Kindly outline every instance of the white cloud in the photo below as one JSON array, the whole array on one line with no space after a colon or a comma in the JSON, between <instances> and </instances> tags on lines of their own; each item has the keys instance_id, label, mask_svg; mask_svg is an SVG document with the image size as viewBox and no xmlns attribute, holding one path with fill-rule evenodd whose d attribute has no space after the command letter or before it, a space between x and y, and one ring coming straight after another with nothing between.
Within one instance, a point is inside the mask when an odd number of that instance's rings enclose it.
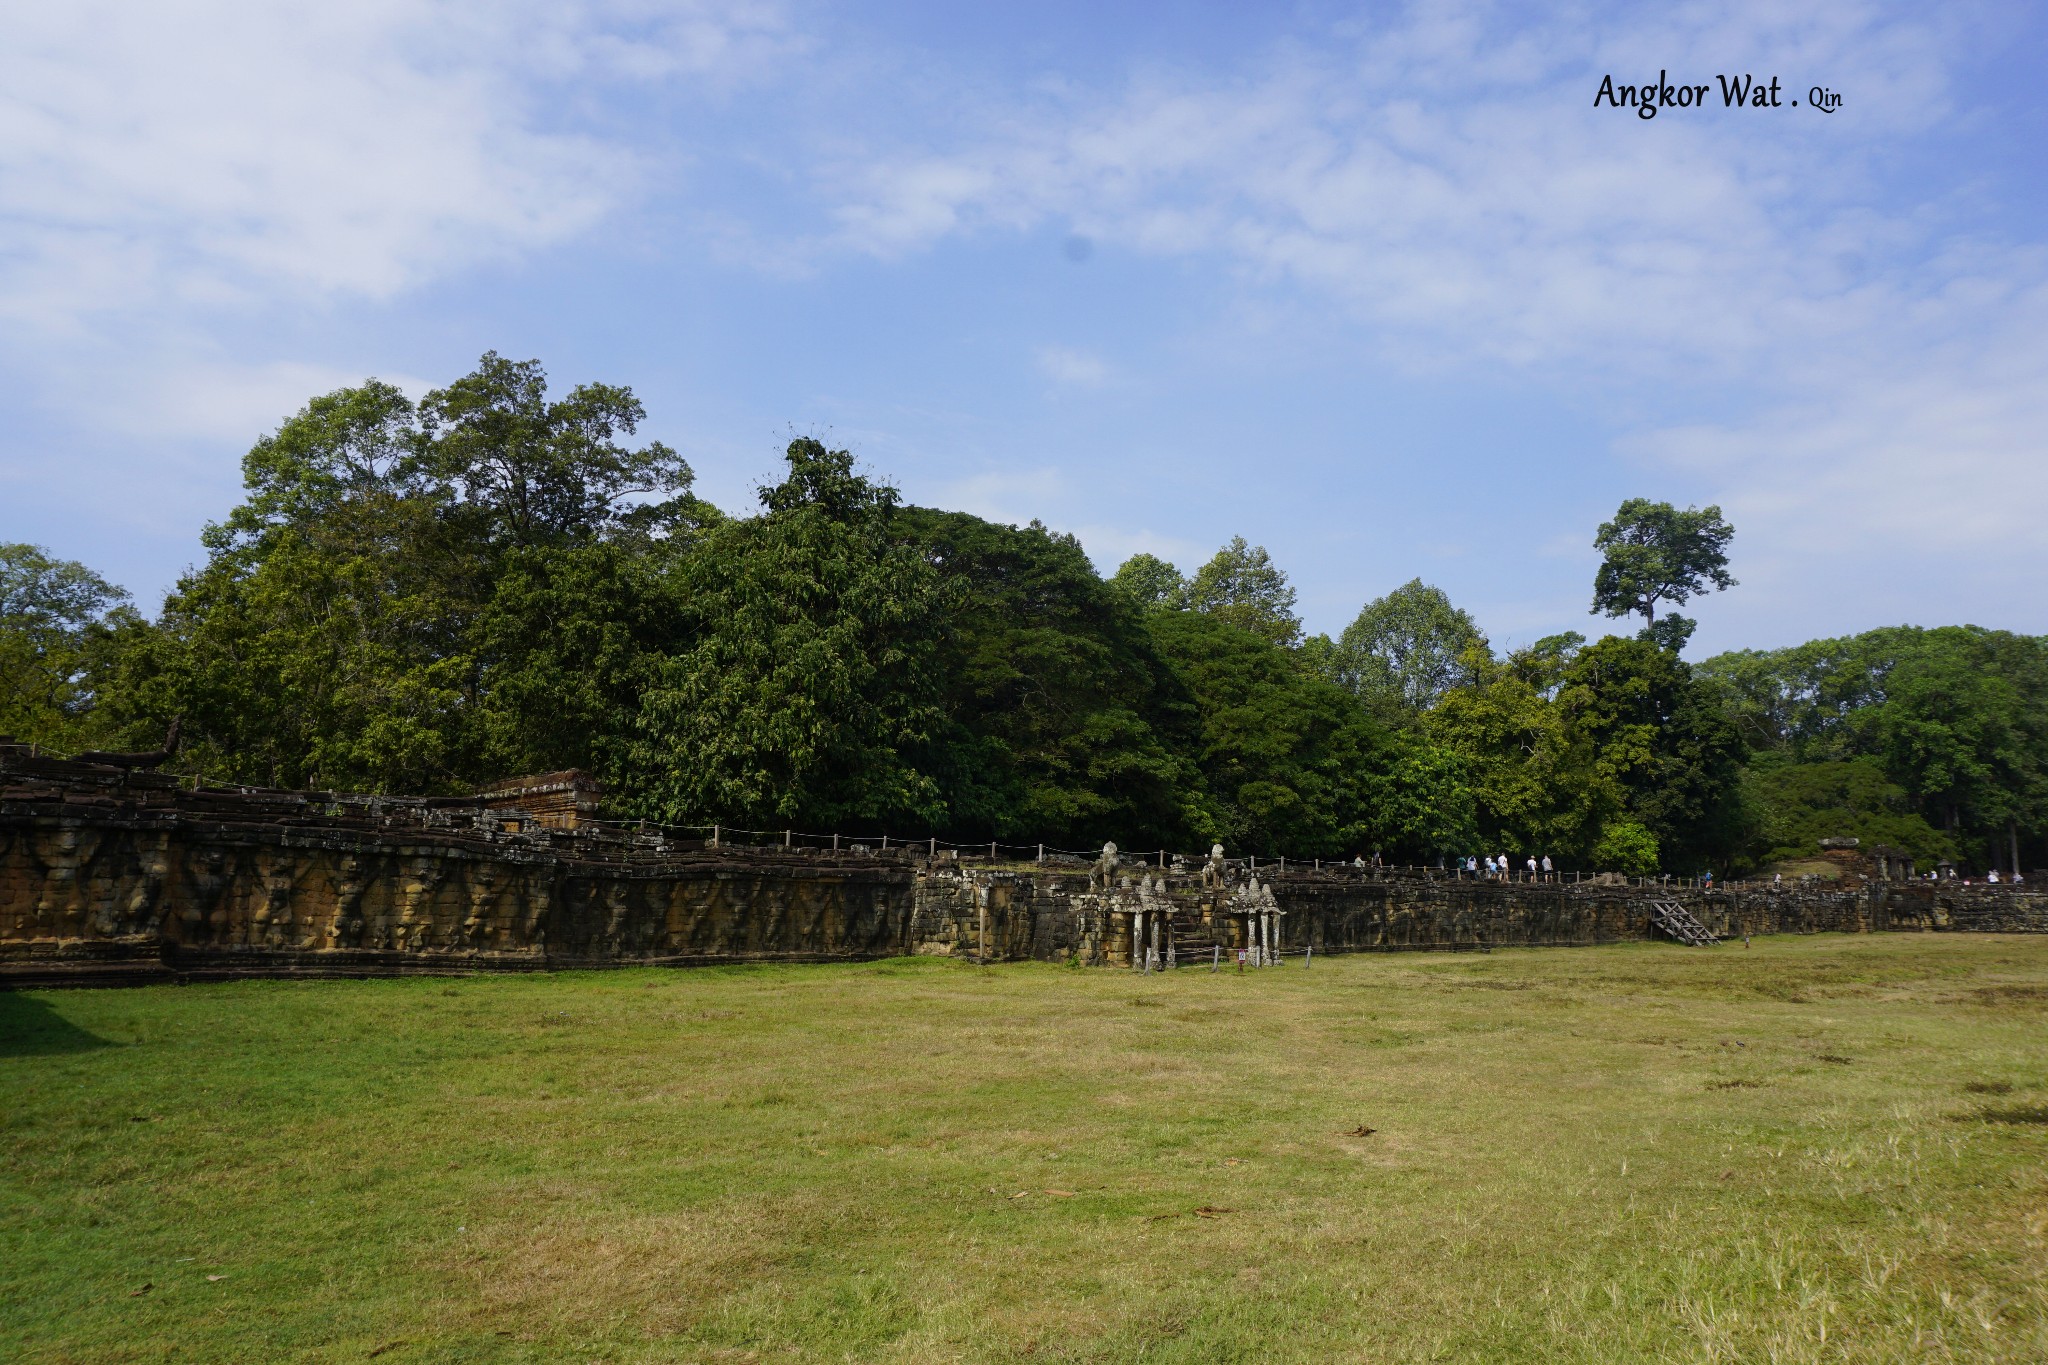
<instances>
[{"instance_id":1,"label":"white cloud","mask_svg":"<svg viewBox=\"0 0 2048 1365\"><path fill-rule=\"evenodd\" d=\"M1434 8L1345 52L1288 57L1249 81L1142 80L1116 98L1068 94L984 117L985 134L954 149L876 156L839 170L841 243L848 248L889 257L964 231L1020 230L1068 220L1101 241L1159 254L1219 253L1236 259L1249 280L1292 285L1335 302L1381 334L1385 356L1537 364L1559 357L1663 374L1707 365L1742 376L1789 331L1798 335L1888 301L1849 290L1845 262L1918 253L1925 229L1870 214L1854 195L1881 148L1870 123L1888 132L1940 105L1945 35L1920 22L1749 24L1749 40L1717 46L1851 81L1872 111L1859 126L1803 111L1709 111L1650 122L1589 107L1600 69L1612 58L1627 79L1659 70L1652 52L1692 54L1708 75L1702 33L1671 25L1605 42L1573 23L1503 38L1502 16L1448 18Z\"/></svg>"},{"instance_id":2,"label":"white cloud","mask_svg":"<svg viewBox=\"0 0 2048 1365\"><path fill-rule=\"evenodd\" d=\"M38 408L120 478L88 477L17 417L0 461L0 480L38 496L15 507L89 506L96 522L152 527L213 517L234 494L234 456L318 393L377 374L417 390L429 385L390 372L389 357L354 368L260 350L245 339L274 324L355 300L382 303L476 265L509 260L588 231L642 192L656 157L603 123L591 90L652 83L675 99L717 103L803 45L778 6L750 0L358 0L326 5L228 0L12 5L0 51L0 351L25 408Z\"/></svg>"},{"instance_id":3,"label":"white cloud","mask_svg":"<svg viewBox=\"0 0 2048 1365\"><path fill-rule=\"evenodd\" d=\"M1017 525L1051 517L1068 497L1070 486L1063 471L1052 465L1020 470L986 471L949 481L937 488L934 505L965 511L989 521Z\"/></svg>"},{"instance_id":4,"label":"white cloud","mask_svg":"<svg viewBox=\"0 0 2048 1365\"><path fill-rule=\"evenodd\" d=\"M620 143L545 117L535 91L563 83L632 76L727 84L787 40L775 12L760 5L471 3L467 0L355 0L339 6L187 0L145 5L81 2L12 8L0 54L0 315L43 335L90 330L95 316L354 295L381 299L443 272L560 240L588 228L634 188L641 165Z\"/></svg>"},{"instance_id":5,"label":"white cloud","mask_svg":"<svg viewBox=\"0 0 2048 1365\"><path fill-rule=\"evenodd\" d=\"M952 146L874 156L833 169L840 249L893 258L953 235L1073 229L1123 251L1232 262L1252 315L1289 293L1304 312L1346 318L1363 339L1360 363L1466 373L1481 387L1513 371L1604 412L1624 451L1708 489L1783 570L1755 578L1789 600L1851 563L1880 580L1906 572L1892 545L1973 553L1978 564L2038 570L2048 535L2048 256L2040 241L1999 242L1929 182L1900 182L1890 169L1903 143L1953 126L1952 70L1980 33L1969 11L1893 10L1853 3L1812 11L1752 5L1682 8L1620 28L1571 15L1518 25L1513 12L1483 5L1432 5L1227 79L1151 76L1112 96L1063 88L961 120ZM1818 82L1847 93L1842 113L1710 109L1649 119L1589 106L1601 75L1646 82L1662 68L1703 82L1726 70L1782 75L1790 100Z\"/></svg>"},{"instance_id":6,"label":"white cloud","mask_svg":"<svg viewBox=\"0 0 2048 1365\"><path fill-rule=\"evenodd\" d=\"M217 359L187 361L149 372L139 385L113 404L107 418L114 429L145 437L196 437L231 449L245 448L303 408L312 397L362 383L369 375L326 365L282 361L245 365ZM385 373L375 375L418 398L436 385L417 376Z\"/></svg>"},{"instance_id":7,"label":"white cloud","mask_svg":"<svg viewBox=\"0 0 2048 1365\"><path fill-rule=\"evenodd\" d=\"M917 70L909 97L838 48L818 61L780 4L628 0L364 0L344 5L80 1L12 10L0 52L0 347L16 371L53 375L42 396L120 432L181 432L244 446L315 392L362 376L287 356L237 363L231 321L379 299L585 235L655 193L721 257L802 277L850 255L902 260L960 236L1083 233L1108 253L1222 263L1240 315L1208 332L1278 350L1296 330L1371 365L1466 375L1481 395L1505 372L1595 408L1627 454L1723 502L1743 530L1745 598L1795 597L1836 572L1900 581L1915 561L1891 545L2007 568L2042 552L2048 252L1986 236L1959 206L1886 179L1901 148L1964 117L1950 88L1958 52L1980 43L1967 11L1737 3L1674 7L1622 22L1445 0L1349 26L1214 75L1154 69L1114 91L1049 82L1022 89ZM1661 68L1781 73L1796 92L1822 81L1849 96L1843 113L1707 111L1646 121L1588 107L1601 73L1641 82ZM1141 549L1192 565L1212 549L1144 530L1119 529L1050 467L959 480L943 500L1001 520L1073 524L1106 567ZM678 119L640 116L639 93L718 104L757 89L745 146L712 146ZM716 158L774 184L768 211L680 183ZM1101 387L1118 374L1100 354L1050 345L1031 358L1055 385ZM760 225L776 214L824 228L792 238Z\"/></svg>"},{"instance_id":8,"label":"white cloud","mask_svg":"<svg viewBox=\"0 0 2048 1365\"><path fill-rule=\"evenodd\" d=\"M1037 363L1041 372L1058 384L1086 388L1100 387L1110 379L1110 367L1101 357L1085 350L1054 346L1041 348L1037 355Z\"/></svg>"}]
</instances>

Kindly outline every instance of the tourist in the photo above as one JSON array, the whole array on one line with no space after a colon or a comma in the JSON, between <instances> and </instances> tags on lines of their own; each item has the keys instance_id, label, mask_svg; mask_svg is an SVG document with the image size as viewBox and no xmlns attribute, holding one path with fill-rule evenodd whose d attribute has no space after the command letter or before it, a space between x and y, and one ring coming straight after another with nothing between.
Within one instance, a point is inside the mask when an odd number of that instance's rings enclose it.
<instances>
[{"instance_id":1,"label":"tourist","mask_svg":"<svg viewBox=\"0 0 2048 1365\"><path fill-rule=\"evenodd\" d=\"M1537 870L1537 862L1535 857L1531 856L1526 859L1526 868L1529 880L1533 883Z\"/></svg>"},{"instance_id":2,"label":"tourist","mask_svg":"<svg viewBox=\"0 0 2048 1365\"><path fill-rule=\"evenodd\" d=\"M1541 869L1546 880L1550 879L1554 871L1551 858L1546 854L1541 861Z\"/></svg>"},{"instance_id":3,"label":"tourist","mask_svg":"<svg viewBox=\"0 0 2048 1365\"><path fill-rule=\"evenodd\" d=\"M1988 872L1986 880L1987 884L1994 885L1998 884L2000 879L1997 869L1993 868Z\"/></svg>"}]
</instances>

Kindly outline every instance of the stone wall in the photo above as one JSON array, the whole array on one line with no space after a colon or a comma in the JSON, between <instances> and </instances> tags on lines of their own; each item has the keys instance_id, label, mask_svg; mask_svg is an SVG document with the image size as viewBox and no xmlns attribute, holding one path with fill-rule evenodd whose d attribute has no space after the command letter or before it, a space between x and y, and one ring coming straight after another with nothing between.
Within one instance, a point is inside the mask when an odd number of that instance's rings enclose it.
<instances>
[{"instance_id":1,"label":"stone wall","mask_svg":"<svg viewBox=\"0 0 2048 1365\"><path fill-rule=\"evenodd\" d=\"M507 829L502 811L472 803L349 798L325 793L193 790L158 774L91 771L0 749L0 982L310 973L339 975L657 963L862 959L907 953L915 880L908 858L712 848L611 827Z\"/></svg>"},{"instance_id":2,"label":"stone wall","mask_svg":"<svg viewBox=\"0 0 2048 1365\"><path fill-rule=\"evenodd\" d=\"M1321 952L1599 943L1655 937L1649 907L1660 896L1679 901L1718 934L1918 929L2048 931L2048 896L2002 888L1875 882L1853 891L1787 888L1660 892L1618 886L1498 883L1351 867L1277 872L1231 863L1209 871L1131 867L1104 870L923 856L923 850L732 849L588 821L563 830L514 820L477 800L415 800L214 788L196 790L167 775L35 758L20 746L0 746L0 984L536 969L601 965L853 960L925 952L990 961L1036 960L1131 966L1133 928L1145 914L1183 965L1250 945L1261 906L1275 913L1280 947Z\"/></svg>"},{"instance_id":3,"label":"stone wall","mask_svg":"<svg viewBox=\"0 0 2048 1365\"><path fill-rule=\"evenodd\" d=\"M1678 902L1721 938L1782 933L1913 931L2048 932L2048 894L1934 883L1871 883L1852 891L1815 887L1741 887L1711 891L1563 883L1532 884L1348 868L1278 872L1233 867L1227 885L1205 889L1196 876L1136 867L1105 891L1083 874L939 864L918 869L919 950L998 960L1076 960L1089 965L1132 965L1132 913L1141 908L1144 879L1154 880L1153 906L1170 917L1178 943L1233 952L1256 943L1250 920L1238 906L1252 877L1272 893L1280 914L1280 946L1287 952L1337 952L1584 945L1658 938L1650 907L1659 900Z\"/></svg>"}]
</instances>

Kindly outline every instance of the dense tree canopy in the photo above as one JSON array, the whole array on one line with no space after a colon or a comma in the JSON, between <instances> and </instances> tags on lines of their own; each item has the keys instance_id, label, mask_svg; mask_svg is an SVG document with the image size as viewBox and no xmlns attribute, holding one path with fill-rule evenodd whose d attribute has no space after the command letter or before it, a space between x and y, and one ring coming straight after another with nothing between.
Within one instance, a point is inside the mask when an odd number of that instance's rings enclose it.
<instances>
[{"instance_id":1,"label":"dense tree canopy","mask_svg":"<svg viewBox=\"0 0 2048 1365\"><path fill-rule=\"evenodd\" d=\"M1155 614L1147 622L1189 708L1183 732L1190 733L1202 800L1193 821L1199 836L1237 846L1309 856L1335 856L1373 842L1374 831L1368 798L1384 745L1377 727L1343 690L1299 667L1285 647L1220 615L1190 611Z\"/></svg>"},{"instance_id":2,"label":"dense tree canopy","mask_svg":"<svg viewBox=\"0 0 2048 1365\"><path fill-rule=\"evenodd\" d=\"M316 398L247 453L243 503L201 536L205 556L148 619L92 571L27 545L0 545L0 732L59 748L151 748L180 720L179 771L244 782L378 791L457 792L521 773L580 766L603 776L612 814L663 821L1052 845L1201 848L1214 839L1241 853L1427 861L1498 852L1585 870L1731 872L1812 853L1819 838L1846 835L1977 866L2048 863L2048 640L1970 628L1892 628L1775 651L1728 653L1695 668L1678 657L1690 625L1660 609L1730 582L1720 515L1632 499L1602 532L1595 608L1646 620L1638 638L1551 636L1498 657L1473 618L1418 579L1366 604L1339 639L1303 635L1292 587L1266 550L1236 537L1192 575L1142 553L1104 579L1071 535L902 504L844 451L798 438L751 515L728 517L693 497L690 466L661 443L633 444L644 411L629 389L586 383L553 400L540 365L486 354L474 372L416 402L377 380Z\"/></svg>"},{"instance_id":3,"label":"dense tree canopy","mask_svg":"<svg viewBox=\"0 0 2048 1365\"><path fill-rule=\"evenodd\" d=\"M1024 528L996 525L962 513L909 509L898 523L956 590L949 602L938 667L945 684L941 780L948 806L946 825L963 837L1083 847L1114 829L1125 844L1187 839L1193 772L1179 735L1160 731L1174 719L1161 700L1170 680L1132 599L1098 575L1075 539L1034 524Z\"/></svg>"},{"instance_id":4,"label":"dense tree canopy","mask_svg":"<svg viewBox=\"0 0 2048 1365\"><path fill-rule=\"evenodd\" d=\"M1924 857L1960 857L1975 865L2030 868L2048 860L2042 836L2048 824L2048 640L1970 627L1894 627L1772 651L1741 651L1710 658L1699 671L1722 694L1723 706L1752 748L1767 820L1758 855L1784 846L1785 830L1804 832L1826 811L1837 835L1892 843Z\"/></svg>"},{"instance_id":5,"label":"dense tree canopy","mask_svg":"<svg viewBox=\"0 0 2048 1365\"><path fill-rule=\"evenodd\" d=\"M643 656L672 624L664 566L716 513L688 495L689 468L658 444L634 451L617 443L643 416L630 392L590 385L551 405L538 364L513 364L487 354L476 372L414 404L394 387L376 381L316 398L244 458L245 502L202 535L208 561L177 584L156 625L124 653L114 717L142 724L170 712L184 716L188 760L204 772L281 785L431 792L461 790L507 772L574 765L599 766L642 680Z\"/></svg>"}]
</instances>

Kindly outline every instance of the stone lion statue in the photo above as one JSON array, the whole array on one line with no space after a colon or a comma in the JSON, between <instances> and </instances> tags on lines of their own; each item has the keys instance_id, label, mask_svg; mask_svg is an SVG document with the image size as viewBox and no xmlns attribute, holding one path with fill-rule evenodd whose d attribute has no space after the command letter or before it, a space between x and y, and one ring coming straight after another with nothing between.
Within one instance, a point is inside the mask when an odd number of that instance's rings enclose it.
<instances>
[{"instance_id":1,"label":"stone lion statue","mask_svg":"<svg viewBox=\"0 0 2048 1365\"><path fill-rule=\"evenodd\" d=\"M1093 865L1090 875L1091 890L1098 887L1105 891L1112 889L1119 864L1117 847L1113 841L1105 843L1100 859Z\"/></svg>"}]
</instances>

